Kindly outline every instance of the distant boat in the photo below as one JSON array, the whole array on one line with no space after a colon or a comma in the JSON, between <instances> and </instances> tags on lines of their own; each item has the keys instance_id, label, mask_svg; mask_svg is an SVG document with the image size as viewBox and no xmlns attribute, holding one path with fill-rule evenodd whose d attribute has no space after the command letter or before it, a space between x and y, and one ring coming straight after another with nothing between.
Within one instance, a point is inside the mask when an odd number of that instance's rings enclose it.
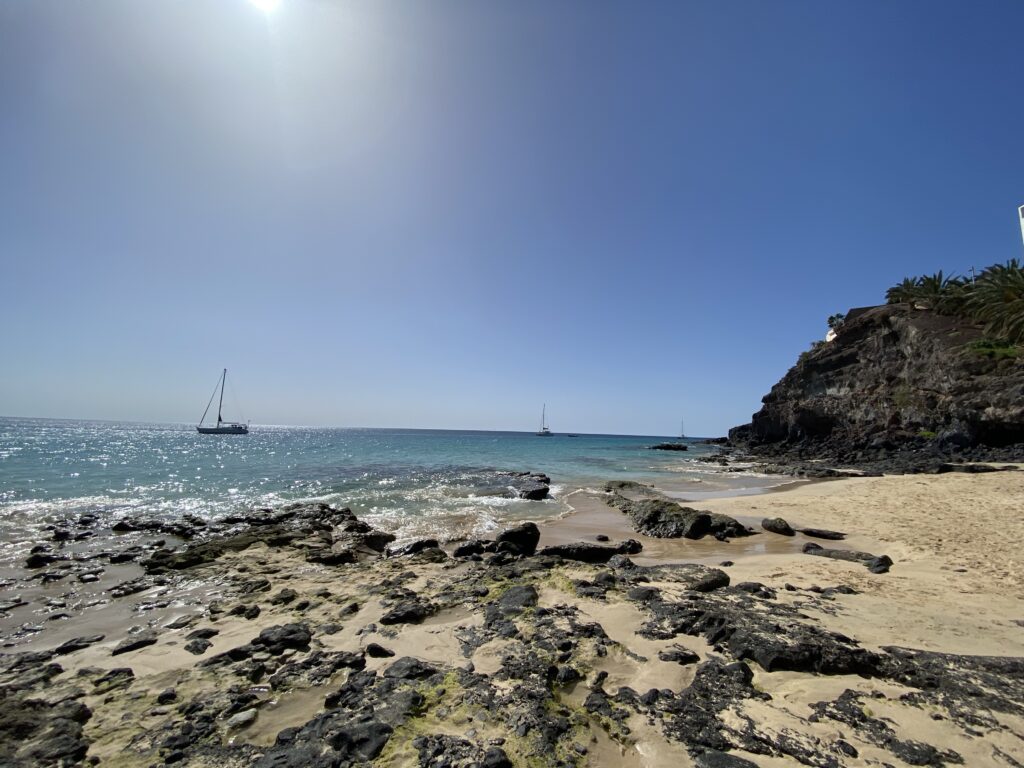
<instances>
[{"instance_id":1,"label":"distant boat","mask_svg":"<svg viewBox=\"0 0 1024 768\"><path fill-rule=\"evenodd\" d=\"M680 434L680 438L678 439L682 440L686 438L685 437L684 420L681 420Z\"/></svg>"},{"instance_id":2,"label":"distant boat","mask_svg":"<svg viewBox=\"0 0 1024 768\"><path fill-rule=\"evenodd\" d=\"M217 395L217 386L214 391L197 427L197 431L201 434L248 434L248 424L224 422L222 418L222 409L224 392L224 388L226 381L226 367L219 383L220 395L218 409L217 426L202 426L204 421L212 403L213 398Z\"/></svg>"},{"instance_id":3,"label":"distant boat","mask_svg":"<svg viewBox=\"0 0 1024 768\"><path fill-rule=\"evenodd\" d=\"M572 433L568 433L566 436L570 438L578 438L579 436L578 434Z\"/></svg>"},{"instance_id":4,"label":"distant boat","mask_svg":"<svg viewBox=\"0 0 1024 768\"><path fill-rule=\"evenodd\" d=\"M546 404L544 404L542 408L542 418L540 430L535 434L538 436L544 436L548 437L553 435L546 424Z\"/></svg>"}]
</instances>

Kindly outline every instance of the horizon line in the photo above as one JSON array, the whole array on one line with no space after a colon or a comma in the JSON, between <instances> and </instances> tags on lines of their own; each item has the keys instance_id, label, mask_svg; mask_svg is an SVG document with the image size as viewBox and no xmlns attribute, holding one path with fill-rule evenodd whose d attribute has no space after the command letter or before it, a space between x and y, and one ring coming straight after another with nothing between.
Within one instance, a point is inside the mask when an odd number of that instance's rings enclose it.
<instances>
[{"instance_id":1,"label":"horizon line","mask_svg":"<svg viewBox=\"0 0 1024 768\"><path fill-rule=\"evenodd\" d=\"M444 427L396 427L350 426L323 424L318 425L300 424L277 424L248 422L248 426L253 427L303 429L374 430L380 431L389 430L418 431L469 432L520 434L534 434L534 430L460 428ZM0 419L69 422L91 422L109 424L174 426L196 427L194 422L149 420L141 421L125 419L81 418L64 417L0 415ZM566 430L558 432L553 431L552 435L575 435L621 437L632 437L681 439L680 435L666 435L631 433L590 432ZM684 436L684 440L706 440L715 438L707 436Z\"/></svg>"}]
</instances>

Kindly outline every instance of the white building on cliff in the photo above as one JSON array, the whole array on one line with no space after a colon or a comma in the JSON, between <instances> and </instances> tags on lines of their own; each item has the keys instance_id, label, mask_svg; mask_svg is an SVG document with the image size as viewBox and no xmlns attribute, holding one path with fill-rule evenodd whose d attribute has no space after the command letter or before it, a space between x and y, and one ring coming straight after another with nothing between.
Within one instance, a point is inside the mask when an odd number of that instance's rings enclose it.
<instances>
[{"instance_id":1,"label":"white building on cliff","mask_svg":"<svg viewBox=\"0 0 1024 768\"><path fill-rule=\"evenodd\" d=\"M1020 206L1018 211L1019 215L1019 220L1021 228L1022 236L1022 241L1024 241L1024 205Z\"/></svg>"}]
</instances>

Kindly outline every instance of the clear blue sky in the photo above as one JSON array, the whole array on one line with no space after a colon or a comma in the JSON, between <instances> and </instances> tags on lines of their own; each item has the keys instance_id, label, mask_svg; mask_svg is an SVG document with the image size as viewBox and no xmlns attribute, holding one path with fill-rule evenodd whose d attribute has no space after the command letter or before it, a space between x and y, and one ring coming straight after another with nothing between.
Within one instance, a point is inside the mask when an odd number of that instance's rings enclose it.
<instances>
[{"instance_id":1,"label":"clear blue sky","mask_svg":"<svg viewBox=\"0 0 1024 768\"><path fill-rule=\"evenodd\" d=\"M717 434L748 419L762 396L824 328L827 314L882 300L885 288L908 274L980 266L1022 254L1015 207L1024 202L1024 4L1021 0L850 2L698 2L283 0L268 13L249 0L0 0L0 415L196 421L221 367L229 367L246 417L261 423L533 429L545 401L553 430L672 434L685 416L688 434Z\"/></svg>"}]
</instances>

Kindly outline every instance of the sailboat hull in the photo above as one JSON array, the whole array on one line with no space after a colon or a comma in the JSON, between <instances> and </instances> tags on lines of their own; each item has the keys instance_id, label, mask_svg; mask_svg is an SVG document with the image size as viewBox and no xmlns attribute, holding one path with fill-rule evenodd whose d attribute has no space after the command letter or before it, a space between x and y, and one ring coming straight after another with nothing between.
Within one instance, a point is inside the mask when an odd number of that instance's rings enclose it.
<instances>
[{"instance_id":1,"label":"sailboat hull","mask_svg":"<svg viewBox=\"0 0 1024 768\"><path fill-rule=\"evenodd\" d=\"M248 434L248 425L236 422L225 422L222 417L223 403L227 369L224 367L220 383L220 397L218 406L216 426L202 426L207 414L217 393L216 387L196 429L199 434L219 434L242 435Z\"/></svg>"},{"instance_id":2,"label":"sailboat hull","mask_svg":"<svg viewBox=\"0 0 1024 768\"><path fill-rule=\"evenodd\" d=\"M248 428L244 425L226 425L215 427L207 427L197 426L196 429L201 434L230 434L234 435L243 434L248 434Z\"/></svg>"}]
</instances>

